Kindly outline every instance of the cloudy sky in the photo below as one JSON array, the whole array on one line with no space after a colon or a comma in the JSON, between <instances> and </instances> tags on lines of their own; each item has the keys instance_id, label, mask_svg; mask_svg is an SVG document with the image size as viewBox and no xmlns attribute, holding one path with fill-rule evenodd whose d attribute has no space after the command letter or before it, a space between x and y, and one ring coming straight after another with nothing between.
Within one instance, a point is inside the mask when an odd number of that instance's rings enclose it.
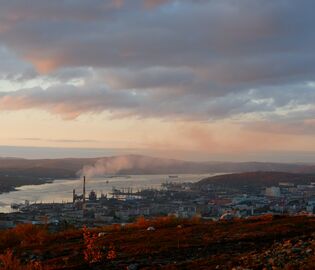
<instances>
[{"instance_id":1,"label":"cloudy sky","mask_svg":"<svg viewBox=\"0 0 315 270\"><path fill-rule=\"evenodd\" d=\"M47 0L0 0L0 156L8 155L37 157L48 156L88 156L118 153L140 153L194 160L230 160L315 161L315 41L314 20L315 1L311 0L80 0L51 1Z\"/></svg>"}]
</instances>

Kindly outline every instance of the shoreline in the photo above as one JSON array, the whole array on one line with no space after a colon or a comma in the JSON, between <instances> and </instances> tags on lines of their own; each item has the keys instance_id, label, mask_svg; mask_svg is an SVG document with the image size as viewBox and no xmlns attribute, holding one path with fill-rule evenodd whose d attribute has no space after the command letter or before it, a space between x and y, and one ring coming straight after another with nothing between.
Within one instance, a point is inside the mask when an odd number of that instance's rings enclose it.
<instances>
[{"instance_id":1,"label":"shoreline","mask_svg":"<svg viewBox=\"0 0 315 270\"><path fill-rule=\"evenodd\" d=\"M41 185L52 183L59 179L53 178L55 179L48 178L50 179L39 178L35 178L36 180L32 182L32 180L28 181L26 182L28 183L22 183L14 185L12 185L1 187L1 182L0 185L0 195L17 191L19 191L18 187L19 188L24 186ZM70 180L72 178L65 178L63 179L68 179Z\"/></svg>"}]
</instances>

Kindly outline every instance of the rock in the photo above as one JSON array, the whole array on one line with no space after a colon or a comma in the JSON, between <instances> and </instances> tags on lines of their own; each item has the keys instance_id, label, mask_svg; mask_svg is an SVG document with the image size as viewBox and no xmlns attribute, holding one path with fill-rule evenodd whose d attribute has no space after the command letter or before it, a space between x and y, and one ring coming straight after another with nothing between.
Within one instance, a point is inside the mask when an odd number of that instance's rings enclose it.
<instances>
[{"instance_id":1,"label":"rock","mask_svg":"<svg viewBox=\"0 0 315 270\"><path fill-rule=\"evenodd\" d=\"M307 254L310 254L314 251L310 248L308 248L306 251Z\"/></svg>"},{"instance_id":2,"label":"rock","mask_svg":"<svg viewBox=\"0 0 315 270\"><path fill-rule=\"evenodd\" d=\"M129 264L131 265L127 266L127 270L138 270L139 268L139 264L135 263L133 264Z\"/></svg>"}]
</instances>

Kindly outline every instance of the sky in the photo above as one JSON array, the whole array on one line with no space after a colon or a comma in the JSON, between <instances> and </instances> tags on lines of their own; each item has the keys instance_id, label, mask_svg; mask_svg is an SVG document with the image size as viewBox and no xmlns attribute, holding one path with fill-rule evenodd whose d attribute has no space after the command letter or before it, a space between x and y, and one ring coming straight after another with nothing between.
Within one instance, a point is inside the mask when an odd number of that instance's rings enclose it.
<instances>
[{"instance_id":1,"label":"sky","mask_svg":"<svg viewBox=\"0 0 315 270\"><path fill-rule=\"evenodd\" d=\"M12 156L36 158L44 157L85 156L97 156L128 153L143 154L191 160L209 160L303 162L315 162L315 43L314 18L315 0L89 0L64 0L60 1L38 0L0 0L0 156Z\"/></svg>"}]
</instances>

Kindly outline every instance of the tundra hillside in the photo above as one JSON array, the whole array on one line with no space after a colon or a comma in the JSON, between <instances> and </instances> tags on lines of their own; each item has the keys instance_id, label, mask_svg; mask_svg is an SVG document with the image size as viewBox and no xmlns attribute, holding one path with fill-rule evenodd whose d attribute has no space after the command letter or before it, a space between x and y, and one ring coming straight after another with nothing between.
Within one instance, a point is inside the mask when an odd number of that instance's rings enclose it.
<instances>
[{"instance_id":1,"label":"tundra hillside","mask_svg":"<svg viewBox=\"0 0 315 270\"><path fill-rule=\"evenodd\" d=\"M174 217L167 217L148 220L140 217L135 223L123 225L113 225L95 229L77 229L65 228L57 232L51 232L46 226L20 225L13 229L0 231L0 270L36 269L40 270L47 269L53 270L62 269L130 269L230 269L314 269L315 261L315 217L301 216L274 216L268 215L248 219L216 222L197 219L178 219Z\"/></svg>"}]
</instances>

